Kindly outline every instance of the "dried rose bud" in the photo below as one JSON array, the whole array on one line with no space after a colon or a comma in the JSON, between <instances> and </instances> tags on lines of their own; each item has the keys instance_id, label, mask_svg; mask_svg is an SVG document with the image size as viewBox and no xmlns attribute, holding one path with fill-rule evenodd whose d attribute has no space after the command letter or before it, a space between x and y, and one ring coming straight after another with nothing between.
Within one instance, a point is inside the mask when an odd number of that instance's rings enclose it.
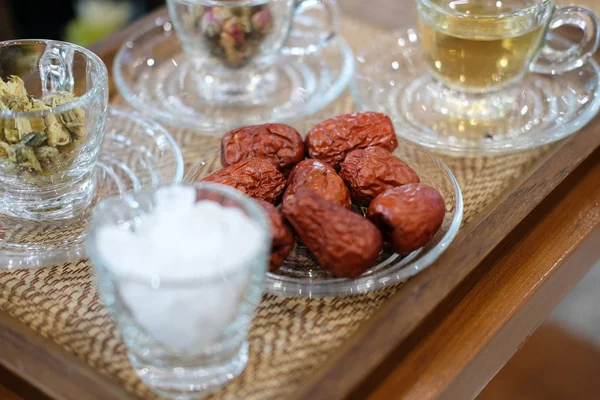
<instances>
[{"instance_id":1,"label":"dried rose bud","mask_svg":"<svg viewBox=\"0 0 600 400\"><path fill-rule=\"evenodd\" d=\"M239 16L244 17L250 18L253 12L255 11L256 7L255 7L249 6L251 7L242 7L242 9Z\"/></svg>"},{"instance_id":2,"label":"dried rose bud","mask_svg":"<svg viewBox=\"0 0 600 400\"><path fill-rule=\"evenodd\" d=\"M229 12L230 12L232 16L239 16L241 13L242 7L238 6L231 6L233 7L229 7Z\"/></svg>"},{"instance_id":3,"label":"dried rose bud","mask_svg":"<svg viewBox=\"0 0 600 400\"><path fill-rule=\"evenodd\" d=\"M201 28L203 34L209 37L213 37L217 36L220 32L220 24L216 17L210 9L206 9L204 13L201 23Z\"/></svg>"},{"instance_id":4,"label":"dried rose bud","mask_svg":"<svg viewBox=\"0 0 600 400\"><path fill-rule=\"evenodd\" d=\"M238 67L242 65L245 59L244 53L238 50L233 38L225 32L222 32L219 41L219 45L223 51L225 56L225 60L229 66L234 67Z\"/></svg>"},{"instance_id":5,"label":"dried rose bud","mask_svg":"<svg viewBox=\"0 0 600 400\"><path fill-rule=\"evenodd\" d=\"M214 16L219 23L219 24L223 24L226 20L232 17L233 17L233 15L231 11L231 7L212 7L212 12Z\"/></svg>"},{"instance_id":6,"label":"dried rose bud","mask_svg":"<svg viewBox=\"0 0 600 400\"><path fill-rule=\"evenodd\" d=\"M249 34L253 32L253 26L251 21L251 17L250 13L245 13L239 17L242 24L243 25L245 34Z\"/></svg>"},{"instance_id":7,"label":"dried rose bud","mask_svg":"<svg viewBox=\"0 0 600 400\"><path fill-rule=\"evenodd\" d=\"M235 46L239 46L243 45L245 41L244 26L237 18L233 17L225 21L222 27L223 32L222 33L228 36L232 39Z\"/></svg>"},{"instance_id":8,"label":"dried rose bud","mask_svg":"<svg viewBox=\"0 0 600 400\"><path fill-rule=\"evenodd\" d=\"M267 33L271 30L272 26L272 19L271 14L268 9L264 8L256 13L252 16L252 25L255 32L262 33Z\"/></svg>"}]
</instances>

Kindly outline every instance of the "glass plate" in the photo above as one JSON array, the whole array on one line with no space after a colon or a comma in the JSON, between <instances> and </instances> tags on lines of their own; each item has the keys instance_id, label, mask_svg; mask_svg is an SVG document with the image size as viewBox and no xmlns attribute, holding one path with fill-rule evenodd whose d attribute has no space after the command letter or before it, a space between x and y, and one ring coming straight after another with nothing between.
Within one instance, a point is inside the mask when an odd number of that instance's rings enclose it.
<instances>
[{"instance_id":1,"label":"glass plate","mask_svg":"<svg viewBox=\"0 0 600 400\"><path fill-rule=\"evenodd\" d=\"M594 117L600 107L600 78L598 65L591 59L578 69L559 75L528 74L513 90L509 102L505 98L489 99L493 104L504 103L506 109L504 115L490 116L489 120L473 122L464 118L453 118L451 109L436 107L436 102L441 103L447 101L444 92L426 71L428 67L424 60L416 29L407 29L381 38L379 44L357 58L357 69L352 86L352 92L356 102L362 109L387 113L393 120L399 136L441 153L458 156L476 156L507 153L538 147L561 139L580 129ZM556 34L549 34L548 38L551 48L566 49L571 44L568 40Z\"/></svg>"},{"instance_id":2,"label":"glass plate","mask_svg":"<svg viewBox=\"0 0 600 400\"><path fill-rule=\"evenodd\" d=\"M354 57L350 48L340 36L326 47L310 55L282 55L274 70L278 84L273 96L262 103L254 106L234 107L218 106L206 102L199 93L197 79L202 77L195 74L195 66L182 52L180 42L170 21L162 17L149 23L125 41L115 58L113 72L117 88L126 101L139 110L171 126L183 127L207 135L221 135L230 128L273 121L283 121L314 113L337 98L349 83L354 70Z\"/></svg>"},{"instance_id":3,"label":"glass plate","mask_svg":"<svg viewBox=\"0 0 600 400\"><path fill-rule=\"evenodd\" d=\"M299 297L316 297L349 295L367 292L405 280L417 274L438 259L452 241L459 229L463 213L463 203L461 191L453 174L443 162L432 154L409 142L399 139L399 145L394 154L411 166L420 176L421 182L436 188L445 200L446 214L441 227L432 240L424 247L404 257L394 253L381 252L378 264L356 279L335 278L321 268L312 255L300 242L295 249L277 273L268 273L266 283L266 291L276 294ZM187 182L196 182L222 168L219 150L199 161L183 179ZM308 121L299 123L291 123L300 133L304 133L321 121Z\"/></svg>"},{"instance_id":4,"label":"glass plate","mask_svg":"<svg viewBox=\"0 0 600 400\"><path fill-rule=\"evenodd\" d=\"M157 123L150 122L133 111L108 107L105 125L105 133L96 167L97 191L92 203L84 213L75 218L50 221L35 221L0 215L0 268L28 268L49 266L67 262L77 261L85 257L84 248L84 240L88 223L95 203L100 199L128 191L136 191L149 187L181 181L183 174L183 160L180 149L167 131Z\"/></svg>"}]
</instances>

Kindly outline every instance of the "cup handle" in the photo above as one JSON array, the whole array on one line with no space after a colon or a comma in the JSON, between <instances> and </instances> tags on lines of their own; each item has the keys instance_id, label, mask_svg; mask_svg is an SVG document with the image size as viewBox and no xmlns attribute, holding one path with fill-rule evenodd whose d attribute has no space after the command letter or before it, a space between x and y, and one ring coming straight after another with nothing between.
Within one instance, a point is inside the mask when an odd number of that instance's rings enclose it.
<instances>
[{"instance_id":1,"label":"cup handle","mask_svg":"<svg viewBox=\"0 0 600 400\"><path fill-rule=\"evenodd\" d=\"M600 21L596 15L590 10L584 7L578 6L564 6L556 9L553 15L548 28L549 31L567 25L578 27L583 31L583 39L578 43L571 46L566 49L558 49L551 47L547 44L543 46L531 68L533 72L553 75L559 74L573 70L582 66L586 60L594 54L598 48L600 40Z\"/></svg>"},{"instance_id":2,"label":"cup handle","mask_svg":"<svg viewBox=\"0 0 600 400\"><path fill-rule=\"evenodd\" d=\"M38 66L41 78L43 97L47 96L58 91L72 92L74 87L74 79L72 70L74 54L74 50L68 46L53 41L49 41L45 50L38 62Z\"/></svg>"},{"instance_id":3,"label":"cup handle","mask_svg":"<svg viewBox=\"0 0 600 400\"><path fill-rule=\"evenodd\" d=\"M283 54L302 55L313 53L325 46L337 35L339 28L339 9L336 0L296 0L291 30L286 45L282 50ZM313 10L323 11L324 21L317 20L312 16L305 14Z\"/></svg>"}]
</instances>

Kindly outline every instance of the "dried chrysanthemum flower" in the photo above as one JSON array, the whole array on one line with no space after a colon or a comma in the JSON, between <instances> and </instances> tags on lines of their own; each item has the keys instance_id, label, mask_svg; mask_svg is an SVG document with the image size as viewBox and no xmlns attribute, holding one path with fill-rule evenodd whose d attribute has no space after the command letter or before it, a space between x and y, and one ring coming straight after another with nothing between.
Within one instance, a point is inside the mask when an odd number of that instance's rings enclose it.
<instances>
[{"instance_id":1,"label":"dried chrysanthemum flower","mask_svg":"<svg viewBox=\"0 0 600 400\"><path fill-rule=\"evenodd\" d=\"M4 128L4 136L7 142L15 144L20 142L23 136L31 132L31 124L29 120L25 118L14 118L10 119L5 119Z\"/></svg>"},{"instance_id":2,"label":"dried chrysanthemum flower","mask_svg":"<svg viewBox=\"0 0 600 400\"><path fill-rule=\"evenodd\" d=\"M31 147L39 147L45 144L47 140L47 135L44 134L39 132L32 132L23 137L22 142L26 144Z\"/></svg>"},{"instance_id":3,"label":"dried chrysanthemum flower","mask_svg":"<svg viewBox=\"0 0 600 400\"><path fill-rule=\"evenodd\" d=\"M20 149L20 156L25 160L21 162L22 166L31 168L38 172L42 172L42 168L34 152L34 149L28 146L23 145Z\"/></svg>"},{"instance_id":4,"label":"dried chrysanthemum flower","mask_svg":"<svg viewBox=\"0 0 600 400\"><path fill-rule=\"evenodd\" d=\"M80 108L75 108L58 114L50 113L43 117L24 117L0 119L0 157L12 164L40 173L58 168L64 159L73 160L76 155L78 145L87 135L85 124L85 112ZM0 110L6 111L21 112L47 110L73 101L75 97L72 93L60 91L51 94L42 101L31 97L27 92L23 81L19 77L13 76L6 82L0 78ZM64 151L65 155L60 154Z\"/></svg>"},{"instance_id":5,"label":"dried chrysanthemum flower","mask_svg":"<svg viewBox=\"0 0 600 400\"><path fill-rule=\"evenodd\" d=\"M9 94L24 98L27 98L28 96L23 80L19 77L14 75L9 77L8 81L6 83L6 88L4 91Z\"/></svg>"},{"instance_id":6,"label":"dried chrysanthemum flower","mask_svg":"<svg viewBox=\"0 0 600 400\"><path fill-rule=\"evenodd\" d=\"M54 168L59 165L60 158L60 154L57 148L49 146L40 146L42 147L35 148L34 152L39 162L44 169L49 170Z\"/></svg>"}]
</instances>

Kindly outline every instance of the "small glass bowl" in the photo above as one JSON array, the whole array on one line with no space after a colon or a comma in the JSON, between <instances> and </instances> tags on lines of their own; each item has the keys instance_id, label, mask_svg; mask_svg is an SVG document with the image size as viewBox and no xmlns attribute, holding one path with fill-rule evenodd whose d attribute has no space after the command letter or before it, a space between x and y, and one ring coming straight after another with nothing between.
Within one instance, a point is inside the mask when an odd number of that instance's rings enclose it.
<instances>
[{"instance_id":1,"label":"small glass bowl","mask_svg":"<svg viewBox=\"0 0 600 400\"><path fill-rule=\"evenodd\" d=\"M226 207L239 210L255 223L262 236L246 261L230 271L214 270L213 274L188 276L174 274L163 276L153 273L123 269L123 265L111 265L101 252L98 244L99 230L106 227L118 227L135 232L139 227L141 217L152 212L156 206L156 193L169 187L154 188L135 193L131 192L103 200L95 207L86 242L87 252L91 260L99 292L118 326L127 348L130 361L139 378L159 395L174 399L192 399L208 394L235 378L245 368L248 358L248 333L254 312L261 299L269 254L271 230L268 218L263 209L248 197L229 187L211 183L200 183L193 186L196 192L196 201L209 200ZM200 222L196 230L205 229ZM169 268L178 268L176 263ZM211 329L205 329L208 322Z\"/></svg>"},{"instance_id":2,"label":"small glass bowl","mask_svg":"<svg viewBox=\"0 0 600 400\"><path fill-rule=\"evenodd\" d=\"M432 240L425 246L404 257L394 253L381 252L378 264L356 279L337 278L322 269L311 254L301 243L297 243L296 248L276 273L267 273L266 288L269 293L298 297L318 297L351 295L369 292L407 279L417 274L437 260L453 240L459 230L463 214L463 202L460 188L452 172L440 159L416 145L399 138L399 145L393 154L404 161L418 173L422 183L429 185L438 190L444 199L446 207L446 214L441 227ZM184 182L197 182L223 167L221 161L221 151L216 151L199 161L184 178ZM305 133L320 121L308 121L292 124L300 133Z\"/></svg>"}]
</instances>

